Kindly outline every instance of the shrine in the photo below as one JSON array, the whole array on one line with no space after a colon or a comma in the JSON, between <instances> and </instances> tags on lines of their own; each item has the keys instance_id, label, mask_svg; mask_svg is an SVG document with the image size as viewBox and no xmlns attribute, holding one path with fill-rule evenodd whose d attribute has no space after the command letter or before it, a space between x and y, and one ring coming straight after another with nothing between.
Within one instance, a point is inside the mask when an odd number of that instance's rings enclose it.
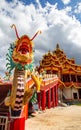
<instances>
[{"instance_id":1,"label":"shrine","mask_svg":"<svg viewBox=\"0 0 81 130\"><path fill-rule=\"evenodd\" d=\"M59 44L57 44L56 47L57 48L53 51L52 52L48 51L48 53L43 55L43 57L41 61L40 60L40 65L36 67L37 71L43 75L44 76L48 74L56 74L59 78L59 86L58 84L59 90L59 100L64 101L68 101L66 100L73 101L77 100L80 101L81 99L81 65L79 65L75 63L75 59L73 58L68 58L63 50L61 49L60 48Z\"/></svg>"}]
</instances>

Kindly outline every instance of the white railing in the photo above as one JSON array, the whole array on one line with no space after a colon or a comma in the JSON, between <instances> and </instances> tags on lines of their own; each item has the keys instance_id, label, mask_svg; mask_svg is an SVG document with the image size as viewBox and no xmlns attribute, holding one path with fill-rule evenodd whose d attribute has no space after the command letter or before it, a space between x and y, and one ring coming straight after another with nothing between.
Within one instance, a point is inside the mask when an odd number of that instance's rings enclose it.
<instances>
[{"instance_id":1,"label":"white railing","mask_svg":"<svg viewBox=\"0 0 81 130\"><path fill-rule=\"evenodd\" d=\"M48 78L52 78L59 77L55 74L44 74L43 77L44 79Z\"/></svg>"},{"instance_id":2,"label":"white railing","mask_svg":"<svg viewBox=\"0 0 81 130\"><path fill-rule=\"evenodd\" d=\"M0 130L7 130L8 128L8 117L6 116L0 116Z\"/></svg>"}]
</instances>

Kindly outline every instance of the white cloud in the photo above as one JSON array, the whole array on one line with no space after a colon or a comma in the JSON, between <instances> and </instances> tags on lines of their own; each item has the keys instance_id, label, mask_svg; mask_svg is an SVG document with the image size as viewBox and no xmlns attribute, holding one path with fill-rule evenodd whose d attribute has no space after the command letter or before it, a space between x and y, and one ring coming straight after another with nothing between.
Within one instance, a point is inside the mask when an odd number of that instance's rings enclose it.
<instances>
[{"instance_id":1,"label":"white cloud","mask_svg":"<svg viewBox=\"0 0 81 130\"><path fill-rule=\"evenodd\" d=\"M75 8L74 12L78 14L81 13L81 2L79 3L75 6Z\"/></svg>"},{"instance_id":2,"label":"white cloud","mask_svg":"<svg viewBox=\"0 0 81 130\"><path fill-rule=\"evenodd\" d=\"M72 55L73 54L75 55L74 49L75 50L77 54L77 50L79 54L79 49L81 49L81 38L80 34L81 30L81 23L73 16L69 16L69 14L71 11L71 7L67 7L64 9L58 10L57 5L58 4L52 5L51 6L48 2L44 8L43 9L41 5L38 0L38 7L36 8L33 4L29 5L25 5L17 0L16 0L12 2L8 3L4 0L2 0L2 2L0 4L0 43L0 53L1 59L0 57L0 62L4 63L4 67L2 69L2 64L0 64L0 70L2 70L3 70L3 72L7 69L5 68L6 60L6 54L8 50L9 44L15 40L16 38L15 31L9 27L14 23L17 27L17 28L19 35L20 36L24 34L26 34L30 36L28 37L32 37L35 33L37 30L42 30L42 34L38 36L34 39L35 47L35 62L38 63L44 53L45 53L49 50L53 50L55 48L57 41L62 46L62 50L64 48L66 52L74 52L70 54ZM76 46L76 51L74 48L74 46ZM0 71L0 75L2 72ZM70 45L70 49L69 47Z\"/></svg>"},{"instance_id":3,"label":"white cloud","mask_svg":"<svg viewBox=\"0 0 81 130\"><path fill-rule=\"evenodd\" d=\"M72 1L70 0L62 0L63 4L67 5L68 4Z\"/></svg>"}]
</instances>

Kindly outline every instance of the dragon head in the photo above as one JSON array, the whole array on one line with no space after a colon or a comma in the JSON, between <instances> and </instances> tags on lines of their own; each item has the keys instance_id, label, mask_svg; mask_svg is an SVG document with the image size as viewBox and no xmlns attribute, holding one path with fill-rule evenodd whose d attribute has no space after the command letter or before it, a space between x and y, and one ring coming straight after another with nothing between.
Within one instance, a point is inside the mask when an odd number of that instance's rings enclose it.
<instances>
[{"instance_id":1,"label":"dragon head","mask_svg":"<svg viewBox=\"0 0 81 130\"><path fill-rule=\"evenodd\" d=\"M32 41L36 36L38 33L41 33L41 31L38 31L31 39L26 35L24 35L20 37L19 38L18 33L15 25L14 24L10 27L14 27L15 29L16 34L17 38L17 40L15 42L15 47L12 54L12 58L15 63L20 63L22 65L30 64L32 62L33 58L33 45Z\"/></svg>"}]
</instances>

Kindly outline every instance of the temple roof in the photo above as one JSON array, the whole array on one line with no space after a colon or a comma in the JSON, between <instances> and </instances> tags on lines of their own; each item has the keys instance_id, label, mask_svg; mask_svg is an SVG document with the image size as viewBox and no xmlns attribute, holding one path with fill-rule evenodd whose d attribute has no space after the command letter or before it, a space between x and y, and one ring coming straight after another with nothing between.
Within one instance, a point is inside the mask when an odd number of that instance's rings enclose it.
<instances>
[{"instance_id":1,"label":"temple roof","mask_svg":"<svg viewBox=\"0 0 81 130\"><path fill-rule=\"evenodd\" d=\"M50 71L52 67L53 70L57 70L57 71L61 70L61 73L65 73L65 72L69 73L69 71L72 72L79 74L81 74L81 66L77 64L75 64L75 59L73 58L68 58L63 50L59 48L61 47L59 45L57 42L56 47L56 49L55 50L51 52L49 51L45 54L43 56L42 61L41 59L40 64L38 68L39 68L39 71L42 67L44 70L47 70L47 67Z\"/></svg>"}]
</instances>

